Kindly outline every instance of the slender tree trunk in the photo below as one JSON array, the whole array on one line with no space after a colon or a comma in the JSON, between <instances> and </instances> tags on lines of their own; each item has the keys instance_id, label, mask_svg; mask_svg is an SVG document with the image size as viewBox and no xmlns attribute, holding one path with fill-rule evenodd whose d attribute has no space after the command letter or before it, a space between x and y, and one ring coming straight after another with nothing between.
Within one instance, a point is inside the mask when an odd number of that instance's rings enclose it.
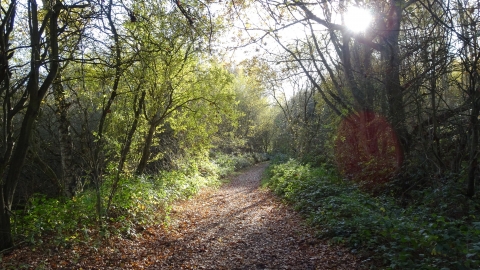
<instances>
[{"instance_id":1,"label":"slender tree trunk","mask_svg":"<svg viewBox=\"0 0 480 270\"><path fill-rule=\"evenodd\" d=\"M353 70L351 58L352 54L350 49L350 45L351 39L348 33L344 33L343 36L342 55L341 54L342 63L344 67L343 70L348 87L355 101L354 108L358 111L363 111L368 109L365 98L365 94L359 87L355 79L354 70Z\"/></svg>"},{"instance_id":2,"label":"slender tree trunk","mask_svg":"<svg viewBox=\"0 0 480 270\"><path fill-rule=\"evenodd\" d=\"M8 58L7 52L9 49L10 44L9 40L11 31L12 33L16 11L16 1L12 0L10 3L6 12L0 23L0 82L1 86L0 90L0 94L4 95L3 105L2 134L2 156L0 162L0 176L2 177L0 180L0 251L13 246L13 240L11 232L10 213L8 201L8 188L3 177L9 161L13 148L13 131L12 118L13 118L9 96L10 80Z\"/></svg>"},{"instance_id":3,"label":"slender tree trunk","mask_svg":"<svg viewBox=\"0 0 480 270\"><path fill-rule=\"evenodd\" d=\"M436 99L437 91L437 77L433 75L430 80L431 92L432 120L432 139L431 137L432 145L432 149L434 157L438 161L440 170L444 170L445 166L442 160L440 150L441 150L440 145L440 141L438 135L438 131L437 110L438 112L437 103L437 97ZM436 65L434 56L431 64ZM436 74L436 70L435 65L433 68L433 74ZM435 46L434 49L435 52Z\"/></svg>"},{"instance_id":4,"label":"slender tree trunk","mask_svg":"<svg viewBox=\"0 0 480 270\"><path fill-rule=\"evenodd\" d=\"M18 140L12 156L10 160L10 164L6 178L4 180L2 190L2 198L0 214L0 241L0 250L2 250L13 246L10 218L10 213L15 191L29 146L35 120L38 114L39 103L30 102L23 120Z\"/></svg>"},{"instance_id":5,"label":"slender tree trunk","mask_svg":"<svg viewBox=\"0 0 480 270\"><path fill-rule=\"evenodd\" d=\"M471 141L469 153L468 175L467 184L467 196L472 197L475 195L475 178L477 166L478 152L478 145L479 135L478 120L480 109L480 105L478 101L478 98L474 98L472 108L470 119L471 131ZM472 94L475 95L475 93Z\"/></svg>"},{"instance_id":6,"label":"slender tree trunk","mask_svg":"<svg viewBox=\"0 0 480 270\"><path fill-rule=\"evenodd\" d=\"M408 151L408 135L405 123L406 116L403 99L403 91L400 80L400 56L399 41L400 25L402 17L402 5L403 1L396 0L391 1L389 14L386 22L384 50L382 52L382 57L386 66L384 84L387 97L389 117L400 141L403 152Z\"/></svg>"},{"instance_id":7,"label":"slender tree trunk","mask_svg":"<svg viewBox=\"0 0 480 270\"><path fill-rule=\"evenodd\" d=\"M459 12L460 19L461 31L463 37L472 37L471 39L463 41L463 47L460 52L462 63L464 68L463 73L465 77L464 82L468 94L471 99L471 111L469 127L470 131L470 142L467 185L467 189L466 192L467 196L472 197L475 195L475 178L477 170L479 148L479 134L478 119L480 112L480 89L479 85L480 77L479 70L480 54L478 49L479 47L479 43L475 37L478 27L476 27L476 21L466 12ZM458 0L457 4L459 8L466 8L462 2Z\"/></svg>"},{"instance_id":8,"label":"slender tree trunk","mask_svg":"<svg viewBox=\"0 0 480 270\"><path fill-rule=\"evenodd\" d=\"M97 224L98 228L101 229L103 224L102 220L104 216L104 214L102 210L103 209L102 204L103 206L101 195L101 179L98 178L100 174L98 172L92 177L94 177L93 181L95 186L96 204Z\"/></svg>"},{"instance_id":9,"label":"slender tree trunk","mask_svg":"<svg viewBox=\"0 0 480 270\"><path fill-rule=\"evenodd\" d=\"M5 199L7 198L6 190L4 186L2 186L1 195L2 197L0 201L0 208L1 206L0 213L0 251L9 248L13 246L13 240L11 232L10 211Z\"/></svg>"},{"instance_id":10,"label":"slender tree trunk","mask_svg":"<svg viewBox=\"0 0 480 270\"><path fill-rule=\"evenodd\" d=\"M146 93L147 92L143 91L140 98L137 109L135 111L134 120L132 124L131 128L128 133L126 139L125 144L122 150L120 160L117 169L118 172L122 172L126 161L126 159L131 147L133 137L136 131L143 106L146 94Z\"/></svg>"},{"instance_id":11,"label":"slender tree trunk","mask_svg":"<svg viewBox=\"0 0 480 270\"><path fill-rule=\"evenodd\" d=\"M143 174L147 165L150 155L150 148L153 141L153 137L156 129L158 125L155 125L155 121L151 121L149 129L147 135L145 139L144 147L143 147L141 159L137 167L136 172L137 175Z\"/></svg>"},{"instance_id":12,"label":"slender tree trunk","mask_svg":"<svg viewBox=\"0 0 480 270\"><path fill-rule=\"evenodd\" d=\"M53 89L57 110L56 114L59 124L59 143L61 163L62 179L61 184L62 194L67 197L70 198L76 195L82 189L80 180L77 175L77 167L73 157L73 142L69 131L70 127L70 123L68 119L68 111L69 105L65 96L61 82L61 76L57 76L57 78L53 85Z\"/></svg>"},{"instance_id":13,"label":"slender tree trunk","mask_svg":"<svg viewBox=\"0 0 480 270\"><path fill-rule=\"evenodd\" d=\"M101 7L105 9L106 17L112 33L114 42L112 49L114 51L115 63L115 73L111 93L102 111L99 121L95 146L91 163L93 175L93 179L95 186L97 203L96 201L98 226L102 227L102 220L104 212L102 208L103 206L101 191L101 186L103 182L103 170L104 162L102 154L104 143L104 134L107 116L118 94L118 89L121 77L123 73L122 67L122 63L120 39L116 26L113 19L114 15L112 12L113 6L113 1L109 0L108 4Z\"/></svg>"},{"instance_id":14,"label":"slender tree trunk","mask_svg":"<svg viewBox=\"0 0 480 270\"><path fill-rule=\"evenodd\" d=\"M17 142L12 157L10 161L10 165L8 171L5 182L5 188L7 196L7 205L10 209L11 204L13 200L13 197L24 162L30 142L31 137L33 132L34 123L39 111L40 104L36 102L30 102L24 117Z\"/></svg>"},{"instance_id":15,"label":"slender tree trunk","mask_svg":"<svg viewBox=\"0 0 480 270\"><path fill-rule=\"evenodd\" d=\"M472 127L471 148L470 146L469 161L468 176L467 185L467 196L473 197L475 193L475 174L477 166L478 142L478 129L477 125L478 121L478 105L477 108L474 108L475 113L472 112L471 120L471 124L475 126ZM474 113L476 115L474 118Z\"/></svg>"},{"instance_id":16,"label":"slender tree trunk","mask_svg":"<svg viewBox=\"0 0 480 270\"><path fill-rule=\"evenodd\" d=\"M121 152L120 159L117 168L116 176L109 196L106 210L108 214L113 198L117 190L120 179L120 177L123 172L124 167L127 157L127 156L130 151L131 146L133 137L137 129L138 124L140 116L143 106L146 93L147 92L143 91L139 100L138 105L135 109L134 120L125 140L125 142ZM138 95L137 93L134 103L136 102Z\"/></svg>"}]
</instances>

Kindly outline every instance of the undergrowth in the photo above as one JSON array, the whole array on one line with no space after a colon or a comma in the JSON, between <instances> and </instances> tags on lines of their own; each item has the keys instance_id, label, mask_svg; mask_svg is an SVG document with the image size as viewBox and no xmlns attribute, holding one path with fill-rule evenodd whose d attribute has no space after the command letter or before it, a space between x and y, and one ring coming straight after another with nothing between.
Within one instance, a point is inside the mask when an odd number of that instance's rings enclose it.
<instances>
[{"instance_id":1,"label":"undergrowth","mask_svg":"<svg viewBox=\"0 0 480 270\"><path fill-rule=\"evenodd\" d=\"M110 208L107 214L104 204L108 199L113 176L105 175L101 190L101 198L103 205L103 210L101 222L97 219L96 210L96 194L94 190L88 189L72 199L50 198L40 194L33 195L24 209L15 211L13 222L14 235L17 241L24 241L31 244L40 245L45 241L58 246L69 246L76 243L101 243L102 239L107 239L112 235L131 238L148 225L165 222L169 220L169 212L172 204L175 200L188 198L197 193L202 187L219 185L221 178L237 169L251 165L257 160L251 156L239 155L219 155L219 159L215 161L207 161L193 162L181 171L160 172L156 175L130 176L125 176L121 178Z\"/></svg>"},{"instance_id":2,"label":"undergrowth","mask_svg":"<svg viewBox=\"0 0 480 270\"><path fill-rule=\"evenodd\" d=\"M212 153L213 162L212 165L218 167L217 173L220 177L224 177L232 173L237 170L248 167L255 163L267 160L266 154L257 153L247 154L241 154L237 153L233 154L226 154L218 152L219 153Z\"/></svg>"},{"instance_id":3,"label":"undergrowth","mask_svg":"<svg viewBox=\"0 0 480 270\"><path fill-rule=\"evenodd\" d=\"M366 262L370 260L383 264L382 268L391 269L478 269L480 265L480 223L478 217L471 214L460 218L453 218L442 212L432 208L427 202L421 201L406 207L400 207L392 196L385 195L374 197L358 189L353 183L342 180L334 171L324 167L316 168L301 164L293 159L284 163L273 165L268 169L265 184L301 212L311 224L318 228L320 236L328 239L332 242L347 244L353 252L364 258L365 265L376 265Z\"/></svg>"}]
</instances>

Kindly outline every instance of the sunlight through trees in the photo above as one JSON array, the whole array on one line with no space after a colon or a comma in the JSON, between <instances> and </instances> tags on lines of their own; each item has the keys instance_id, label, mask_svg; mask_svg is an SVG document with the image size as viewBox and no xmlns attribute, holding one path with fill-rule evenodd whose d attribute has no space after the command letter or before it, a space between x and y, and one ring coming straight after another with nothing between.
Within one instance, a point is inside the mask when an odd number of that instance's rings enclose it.
<instances>
[{"instance_id":1,"label":"sunlight through trees","mask_svg":"<svg viewBox=\"0 0 480 270\"><path fill-rule=\"evenodd\" d=\"M448 205L453 207L441 213L455 220L478 222L479 137L480 97L480 7L477 1L466 0L442 1L413 0L357 1L198 1L42 0L10 0L0 2L0 45L1 151L0 250L9 249L24 238L21 232L15 232L15 217L26 213L35 197L56 198L64 207L83 194L95 194L95 202L89 214L100 232L114 218L117 196L126 182L149 179L161 174L186 175L196 179L209 175L219 176L217 165L231 162L223 159L227 155L239 160L248 155L253 160L294 158L306 164L331 168L346 181L376 195L392 196L405 206L429 198L429 205Z\"/></svg>"}]
</instances>

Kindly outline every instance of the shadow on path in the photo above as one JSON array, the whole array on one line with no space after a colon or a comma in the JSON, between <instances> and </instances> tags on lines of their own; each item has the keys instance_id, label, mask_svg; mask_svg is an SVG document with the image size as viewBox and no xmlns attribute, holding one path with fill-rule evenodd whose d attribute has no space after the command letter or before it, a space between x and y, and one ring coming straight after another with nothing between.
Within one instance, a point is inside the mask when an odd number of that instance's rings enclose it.
<instances>
[{"instance_id":1,"label":"shadow on path","mask_svg":"<svg viewBox=\"0 0 480 270\"><path fill-rule=\"evenodd\" d=\"M232 181L216 191L203 192L193 199L182 203L175 207L172 225L168 229L167 239L162 239L155 244L155 248L166 259L152 265L151 269L355 269L357 264L354 256L342 250L327 245L312 236L313 232L304 225L299 215L283 204L267 190L259 189L260 179L268 163L263 163L255 166L235 177Z\"/></svg>"}]
</instances>

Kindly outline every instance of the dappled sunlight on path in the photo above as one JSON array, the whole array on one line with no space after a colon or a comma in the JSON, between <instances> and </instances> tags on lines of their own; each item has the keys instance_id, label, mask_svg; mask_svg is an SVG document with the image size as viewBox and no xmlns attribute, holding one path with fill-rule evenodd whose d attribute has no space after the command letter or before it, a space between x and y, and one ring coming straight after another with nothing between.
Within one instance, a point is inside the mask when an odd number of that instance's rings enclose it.
<instances>
[{"instance_id":1,"label":"dappled sunlight on path","mask_svg":"<svg viewBox=\"0 0 480 270\"><path fill-rule=\"evenodd\" d=\"M151 269L159 268L208 269L355 269L356 263L354 257L340 249L329 246L313 237L311 232L302 223L300 217L277 199L268 191L259 189L260 178L267 164L260 164L235 177L230 183L217 190L205 190L192 200L182 202L174 206L171 225L167 229L167 235L156 243L152 243L165 260L152 265Z\"/></svg>"}]
</instances>

